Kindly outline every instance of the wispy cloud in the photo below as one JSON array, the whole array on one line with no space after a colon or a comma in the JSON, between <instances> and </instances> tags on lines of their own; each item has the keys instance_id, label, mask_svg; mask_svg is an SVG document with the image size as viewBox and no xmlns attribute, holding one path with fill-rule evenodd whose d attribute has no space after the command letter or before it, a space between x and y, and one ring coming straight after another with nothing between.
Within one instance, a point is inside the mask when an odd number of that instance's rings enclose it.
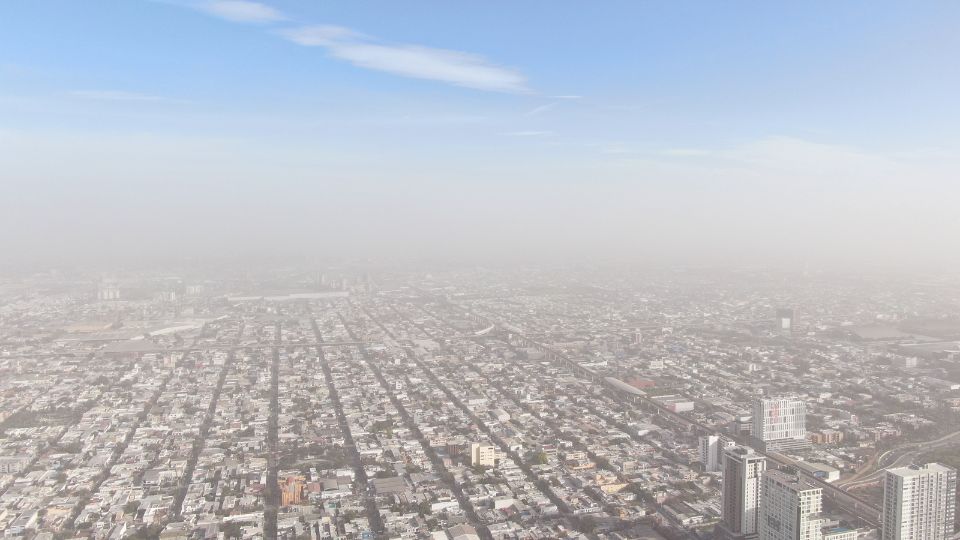
<instances>
[{"instance_id":1,"label":"wispy cloud","mask_svg":"<svg viewBox=\"0 0 960 540\"><path fill-rule=\"evenodd\" d=\"M555 95L553 96L549 96L551 99L556 100L536 107L524 113L524 116L536 116L549 111L559 106L564 101L576 100L581 99L582 96L576 95Z\"/></svg>"},{"instance_id":2,"label":"wispy cloud","mask_svg":"<svg viewBox=\"0 0 960 540\"><path fill-rule=\"evenodd\" d=\"M458 51L407 44L385 44L349 29L335 26L307 26L280 31L280 35L297 44L324 48L332 57L349 62L356 66L413 78L439 81L458 86L488 91L512 93L530 93L525 77L517 71L494 64L481 56Z\"/></svg>"},{"instance_id":3,"label":"wispy cloud","mask_svg":"<svg viewBox=\"0 0 960 540\"><path fill-rule=\"evenodd\" d=\"M491 120L487 117L479 115L459 114L403 114L405 115L377 117L367 120L372 123L401 124L420 125L463 125L488 123Z\"/></svg>"},{"instance_id":4,"label":"wispy cloud","mask_svg":"<svg viewBox=\"0 0 960 540\"><path fill-rule=\"evenodd\" d=\"M538 106L523 114L528 117L535 116L542 114L558 106L560 102L556 101L552 102Z\"/></svg>"},{"instance_id":5,"label":"wispy cloud","mask_svg":"<svg viewBox=\"0 0 960 540\"><path fill-rule=\"evenodd\" d=\"M283 21L287 18L280 12L272 7L261 3L248 0L210 0L197 5L200 9L210 14L230 21L248 23L266 23Z\"/></svg>"},{"instance_id":6,"label":"wispy cloud","mask_svg":"<svg viewBox=\"0 0 960 540\"><path fill-rule=\"evenodd\" d=\"M717 157L717 152L715 151L696 148L669 148L661 151L661 154L668 157L692 158L699 157Z\"/></svg>"},{"instance_id":7,"label":"wispy cloud","mask_svg":"<svg viewBox=\"0 0 960 540\"><path fill-rule=\"evenodd\" d=\"M504 135L515 137L542 137L551 136L555 135L555 132L547 130L528 130L524 131L517 131L505 133Z\"/></svg>"},{"instance_id":8,"label":"wispy cloud","mask_svg":"<svg viewBox=\"0 0 960 540\"><path fill-rule=\"evenodd\" d=\"M104 101L127 102L181 102L179 100L153 95L133 92L113 90L77 90L69 92L71 96L84 99Z\"/></svg>"},{"instance_id":9,"label":"wispy cloud","mask_svg":"<svg viewBox=\"0 0 960 540\"><path fill-rule=\"evenodd\" d=\"M495 64L480 55L460 51L409 44L386 43L368 35L335 25L307 25L279 30L278 34L287 40L303 46L324 48L331 57L348 62L356 66L412 78L437 81L459 86L487 91L522 94L532 93L523 74L514 69ZM270 23L290 20L285 14L266 4L249 0L204 0L197 2L182 0L190 3L182 4L229 21L245 23ZM558 96L553 99L573 98L577 96ZM178 0L153 0L178 3Z\"/></svg>"},{"instance_id":10,"label":"wispy cloud","mask_svg":"<svg viewBox=\"0 0 960 540\"><path fill-rule=\"evenodd\" d=\"M324 46L331 47L340 42L355 39L366 39L364 35L347 28L333 25L316 25L312 26L304 26L280 31L280 35L291 41L304 46Z\"/></svg>"},{"instance_id":11,"label":"wispy cloud","mask_svg":"<svg viewBox=\"0 0 960 540\"><path fill-rule=\"evenodd\" d=\"M601 154L614 155L624 155L635 154L636 150L625 144L618 142L603 144L597 145Z\"/></svg>"}]
</instances>

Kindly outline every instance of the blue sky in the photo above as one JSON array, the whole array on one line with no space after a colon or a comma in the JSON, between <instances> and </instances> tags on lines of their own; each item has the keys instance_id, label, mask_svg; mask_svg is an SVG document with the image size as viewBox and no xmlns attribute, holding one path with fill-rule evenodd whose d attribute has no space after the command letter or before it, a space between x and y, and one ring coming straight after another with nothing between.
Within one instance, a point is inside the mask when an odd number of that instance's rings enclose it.
<instances>
[{"instance_id":1,"label":"blue sky","mask_svg":"<svg viewBox=\"0 0 960 540\"><path fill-rule=\"evenodd\" d=\"M818 244L818 231L847 231L846 243L877 231L905 243L923 235L922 257L941 257L929 239L955 227L942 196L922 199L915 192L955 195L960 96L960 4L953 2L582 2L562 1L478 2L167 0L38 0L0 4L0 161L9 190L7 218L20 226L0 240L14 248L79 222L84 237L101 235L138 215L173 212L185 216L174 233L142 226L137 236L174 251L187 231L202 231L206 244L236 250L249 243L223 223L255 211L280 220L285 227L314 234L344 227L363 230L348 242L378 249L418 235L443 248L486 237L492 229L556 249L571 245L591 248L601 236L608 251L622 245L621 233L649 251L708 252L717 241L699 239L706 226L723 238L739 238L714 255L778 251L777 234L755 236L756 224L779 218L819 259L830 260L843 250ZM325 219L301 217L309 200L340 208ZM354 221L360 208L393 219L392 225ZM664 226L675 233L669 240L640 233ZM275 201L274 193L297 195L293 210ZM246 229L252 237L271 237L274 229ZM84 215L67 207L78 200L87 203ZM886 243L878 241L867 252L879 257ZM216 225L200 214L215 207ZM695 217L676 223L678 213Z\"/></svg>"}]
</instances>

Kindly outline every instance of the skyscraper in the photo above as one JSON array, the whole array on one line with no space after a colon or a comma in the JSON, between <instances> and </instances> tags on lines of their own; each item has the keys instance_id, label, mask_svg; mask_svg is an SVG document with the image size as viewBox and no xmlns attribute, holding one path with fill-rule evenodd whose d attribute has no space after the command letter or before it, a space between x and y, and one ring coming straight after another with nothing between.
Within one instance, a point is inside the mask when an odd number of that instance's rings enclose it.
<instances>
[{"instance_id":1,"label":"skyscraper","mask_svg":"<svg viewBox=\"0 0 960 540\"><path fill-rule=\"evenodd\" d=\"M757 453L751 448L743 446L734 446L724 450L722 462L723 473L722 496L722 520L719 531L727 538L757 538L762 475L766 468L766 457Z\"/></svg>"},{"instance_id":2,"label":"skyscraper","mask_svg":"<svg viewBox=\"0 0 960 540\"><path fill-rule=\"evenodd\" d=\"M776 451L794 449L809 446L806 436L805 422L806 418L806 405L804 401L796 398L786 397L758 399L753 403L752 436L763 443L765 449Z\"/></svg>"},{"instance_id":3,"label":"skyscraper","mask_svg":"<svg viewBox=\"0 0 960 540\"><path fill-rule=\"evenodd\" d=\"M940 540L948 537L954 532L955 499L956 495L956 470L936 463L925 464L927 465L888 469L885 474L883 498L882 540Z\"/></svg>"},{"instance_id":4,"label":"skyscraper","mask_svg":"<svg viewBox=\"0 0 960 540\"><path fill-rule=\"evenodd\" d=\"M763 495L760 508L759 540L822 540L825 521L822 517L822 489L814 486L792 474L776 470L764 472L762 491Z\"/></svg>"},{"instance_id":5,"label":"skyscraper","mask_svg":"<svg viewBox=\"0 0 960 540\"><path fill-rule=\"evenodd\" d=\"M118 282L114 279L103 279L98 287L97 295L97 299L102 301L119 300L121 297L120 288Z\"/></svg>"},{"instance_id":6,"label":"skyscraper","mask_svg":"<svg viewBox=\"0 0 960 540\"><path fill-rule=\"evenodd\" d=\"M706 472L722 472L722 463L724 450L735 445L735 442L721 435L709 435L699 437L699 458Z\"/></svg>"},{"instance_id":7,"label":"skyscraper","mask_svg":"<svg viewBox=\"0 0 960 540\"><path fill-rule=\"evenodd\" d=\"M783 334L788 335L792 333L794 325L795 314L793 309L784 308L782 309L778 309L776 314L777 328L778 331Z\"/></svg>"}]
</instances>

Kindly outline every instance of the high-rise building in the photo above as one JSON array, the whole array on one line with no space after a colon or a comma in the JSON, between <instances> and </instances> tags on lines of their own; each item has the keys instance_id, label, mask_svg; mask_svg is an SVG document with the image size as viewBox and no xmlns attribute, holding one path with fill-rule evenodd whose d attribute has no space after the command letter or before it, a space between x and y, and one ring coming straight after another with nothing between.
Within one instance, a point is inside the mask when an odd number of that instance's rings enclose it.
<instances>
[{"instance_id":1,"label":"high-rise building","mask_svg":"<svg viewBox=\"0 0 960 540\"><path fill-rule=\"evenodd\" d=\"M497 451L495 446L489 443L473 443L471 446L471 465L474 466L495 467L498 463Z\"/></svg>"},{"instance_id":2,"label":"high-rise building","mask_svg":"<svg viewBox=\"0 0 960 540\"><path fill-rule=\"evenodd\" d=\"M777 330L783 334L791 334L794 328L795 316L794 309L784 308L782 309L778 309L776 314Z\"/></svg>"},{"instance_id":3,"label":"high-rise building","mask_svg":"<svg viewBox=\"0 0 960 540\"><path fill-rule=\"evenodd\" d=\"M766 457L757 453L751 448L743 446L732 446L723 451L722 465L723 473L722 496L722 520L719 531L724 537L737 539L756 538L759 521L759 508L761 496L762 476L766 468Z\"/></svg>"},{"instance_id":4,"label":"high-rise building","mask_svg":"<svg viewBox=\"0 0 960 540\"><path fill-rule=\"evenodd\" d=\"M741 415L734 418L729 427L735 435L752 435L752 426L753 424L751 415Z\"/></svg>"},{"instance_id":5,"label":"high-rise building","mask_svg":"<svg viewBox=\"0 0 960 540\"><path fill-rule=\"evenodd\" d=\"M721 435L710 435L699 437L699 458L706 472L721 472L723 453L725 449L734 446L735 442Z\"/></svg>"},{"instance_id":6,"label":"high-rise building","mask_svg":"<svg viewBox=\"0 0 960 540\"><path fill-rule=\"evenodd\" d=\"M97 295L97 299L103 301L119 300L121 297L120 287L117 281L112 279L103 279L98 287Z\"/></svg>"},{"instance_id":7,"label":"high-rise building","mask_svg":"<svg viewBox=\"0 0 960 540\"><path fill-rule=\"evenodd\" d=\"M883 498L882 531L882 540L939 540L949 538L954 531L954 524L957 471L937 463L931 463L926 465L888 469L885 474Z\"/></svg>"},{"instance_id":8,"label":"high-rise building","mask_svg":"<svg viewBox=\"0 0 960 540\"><path fill-rule=\"evenodd\" d=\"M763 444L765 449L773 451L795 449L809 446L806 436L805 422L806 418L806 405L804 401L796 398L786 397L757 399L753 405L752 426L752 436Z\"/></svg>"},{"instance_id":9,"label":"high-rise building","mask_svg":"<svg viewBox=\"0 0 960 540\"><path fill-rule=\"evenodd\" d=\"M811 484L795 475L777 470L765 471L763 477L762 498L760 506L759 540L823 540L823 527L827 522L822 516L822 489Z\"/></svg>"}]
</instances>

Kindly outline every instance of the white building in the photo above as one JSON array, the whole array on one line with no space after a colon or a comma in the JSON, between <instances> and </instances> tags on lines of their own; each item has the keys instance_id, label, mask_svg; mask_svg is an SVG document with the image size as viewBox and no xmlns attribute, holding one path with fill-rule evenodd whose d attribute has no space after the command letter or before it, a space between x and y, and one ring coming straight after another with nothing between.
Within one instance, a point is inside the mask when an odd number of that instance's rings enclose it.
<instances>
[{"instance_id":1,"label":"white building","mask_svg":"<svg viewBox=\"0 0 960 540\"><path fill-rule=\"evenodd\" d=\"M495 467L498 463L498 459L496 447L492 444L488 443L473 443L471 446L471 465L474 466Z\"/></svg>"},{"instance_id":2,"label":"white building","mask_svg":"<svg viewBox=\"0 0 960 540\"><path fill-rule=\"evenodd\" d=\"M771 470L764 473L763 477L762 498L760 508L759 540L823 540L823 526L826 521L822 516L822 489L783 471Z\"/></svg>"},{"instance_id":3,"label":"white building","mask_svg":"<svg viewBox=\"0 0 960 540\"><path fill-rule=\"evenodd\" d=\"M778 330L782 333L789 334L793 331L795 314L793 309L777 309L777 322Z\"/></svg>"},{"instance_id":4,"label":"white building","mask_svg":"<svg viewBox=\"0 0 960 540\"><path fill-rule=\"evenodd\" d=\"M954 530L954 522L957 473L954 469L935 463L918 466L889 469L885 472L882 526L882 540L939 540L949 538Z\"/></svg>"},{"instance_id":5,"label":"white building","mask_svg":"<svg viewBox=\"0 0 960 540\"><path fill-rule=\"evenodd\" d=\"M5 474L16 474L21 472L30 462L32 458L28 456L0 456L0 473Z\"/></svg>"},{"instance_id":6,"label":"white building","mask_svg":"<svg viewBox=\"0 0 960 540\"><path fill-rule=\"evenodd\" d=\"M105 279L98 286L97 296L98 300L105 301L119 300L121 297L119 284L115 280Z\"/></svg>"},{"instance_id":7,"label":"white building","mask_svg":"<svg viewBox=\"0 0 960 540\"><path fill-rule=\"evenodd\" d=\"M736 538L753 537L758 531L762 481L762 476L766 468L766 457L757 453L751 448L743 446L734 446L724 450L722 460L723 476L721 508L722 514L721 530L727 537Z\"/></svg>"},{"instance_id":8,"label":"white building","mask_svg":"<svg viewBox=\"0 0 960 540\"><path fill-rule=\"evenodd\" d=\"M719 435L710 435L699 437L699 458L706 472L722 472L722 458L724 450L735 445L735 442Z\"/></svg>"},{"instance_id":9,"label":"white building","mask_svg":"<svg viewBox=\"0 0 960 540\"><path fill-rule=\"evenodd\" d=\"M658 396L653 400L662 405L668 410L675 413L690 412L695 409L695 403L689 399L679 395L664 395L662 396Z\"/></svg>"},{"instance_id":10,"label":"white building","mask_svg":"<svg viewBox=\"0 0 960 540\"><path fill-rule=\"evenodd\" d=\"M752 426L752 436L762 442L768 447L796 445L797 446L809 445L806 436L805 422L806 418L806 405L804 401L796 398L783 397L775 398L758 399L753 403Z\"/></svg>"}]
</instances>

